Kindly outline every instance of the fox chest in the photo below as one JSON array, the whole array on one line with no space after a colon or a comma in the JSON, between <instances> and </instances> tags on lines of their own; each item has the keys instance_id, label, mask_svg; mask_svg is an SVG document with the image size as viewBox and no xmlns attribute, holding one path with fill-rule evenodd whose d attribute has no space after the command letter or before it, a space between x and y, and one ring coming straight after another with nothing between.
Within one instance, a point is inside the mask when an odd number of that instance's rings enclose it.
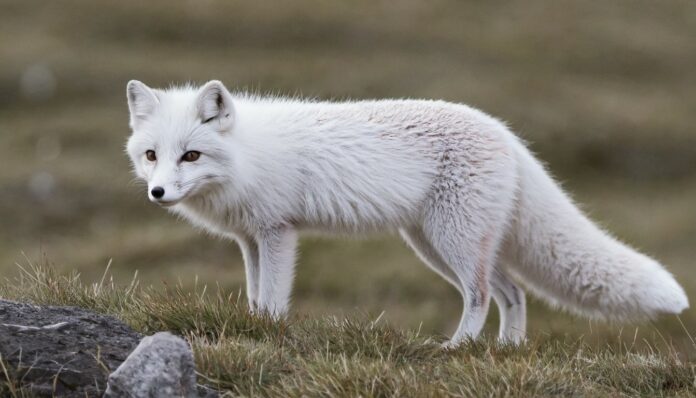
<instances>
[{"instance_id":1,"label":"fox chest","mask_svg":"<svg viewBox=\"0 0 696 398\"><path fill-rule=\"evenodd\" d=\"M213 234L227 237L231 237L242 234L248 234L251 230L255 230L257 222L255 222L253 217L242 209L232 208L225 206L202 203L195 203L197 204L179 205L172 209L174 213L182 217L195 226Z\"/></svg>"}]
</instances>

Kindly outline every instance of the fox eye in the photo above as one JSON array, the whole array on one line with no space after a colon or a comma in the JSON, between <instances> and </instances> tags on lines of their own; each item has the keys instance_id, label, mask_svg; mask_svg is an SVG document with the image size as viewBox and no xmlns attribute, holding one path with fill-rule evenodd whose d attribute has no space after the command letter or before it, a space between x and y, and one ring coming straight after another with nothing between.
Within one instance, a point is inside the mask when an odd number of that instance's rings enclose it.
<instances>
[{"instance_id":1,"label":"fox eye","mask_svg":"<svg viewBox=\"0 0 696 398\"><path fill-rule=\"evenodd\" d=\"M156 154L155 151L151 150L147 150L145 153L147 160L153 162L157 160Z\"/></svg>"},{"instance_id":2,"label":"fox eye","mask_svg":"<svg viewBox=\"0 0 696 398\"><path fill-rule=\"evenodd\" d=\"M181 157L182 161L191 162L198 160L201 154L200 152L196 151L188 151Z\"/></svg>"}]
</instances>

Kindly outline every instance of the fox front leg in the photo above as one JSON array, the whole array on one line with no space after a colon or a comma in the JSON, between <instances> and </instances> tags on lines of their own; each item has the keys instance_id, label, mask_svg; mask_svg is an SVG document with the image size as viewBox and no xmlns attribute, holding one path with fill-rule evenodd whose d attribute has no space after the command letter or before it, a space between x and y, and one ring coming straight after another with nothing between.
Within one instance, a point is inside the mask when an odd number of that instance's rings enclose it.
<instances>
[{"instance_id":1,"label":"fox front leg","mask_svg":"<svg viewBox=\"0 0 696 398\"><path fill-rule=\"evenodd\" d=\"M257 303L258 309L262 312L266 312L277 319L282 317L287 313L294 275L295 259L297 243L297 233L293 228L285 226L267 229L260 232L257 237L257 242L259 254L259 291Z\"/></svg>"},{"instance_id":2,"label":"fox front leg","mask_svg":"<svg viewBox=\"0 0 696 398\"><path fill-rule=\"evenodd\" d=\"M260 277L259 256L258 246L255 240L248 236L238 236L236 240L240 248L244 262L246 277L246 290L250 312L255 312L258 308L259 284Z\"/></svg>"}]
</instances>

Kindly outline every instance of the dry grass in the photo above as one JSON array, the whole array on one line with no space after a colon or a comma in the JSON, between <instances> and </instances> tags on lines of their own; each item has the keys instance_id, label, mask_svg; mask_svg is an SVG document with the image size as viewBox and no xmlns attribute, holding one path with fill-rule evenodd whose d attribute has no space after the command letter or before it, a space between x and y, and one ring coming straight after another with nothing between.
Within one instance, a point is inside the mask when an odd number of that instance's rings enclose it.
<instances>
[{"instance_id":1,"label":"dry grass","mask_svg":"<svg viewBox=\"0 0 696 398\"><path fill-rule=\"evenodd\" d=\"M167 330L186 337L194 350L200 382L220 390L230 396L361 396L365 397L492 396L518 397L559 395L568 396L691 396L696 394L694 365L665 341L633 341L631 345L607 344L597 347L580 340L565 340L534 335L522 346L500 344L488 339L465 343L456 350L441 349L442 337L397 328L377 318L365 316L347 318L325 317L318 318L296 317L277 323L266 317L250 315L238 295L219 290L211 292L202 287L193 291L184 291L178 285L162 289L141 288L136 278L128 286L117 286L109 278L93 284L83 284L78 275L60 276L50 267L29 265L23 269L20 277L0 286L0 296L42 304L76 305L117 316L144 334ZM20 396L22 387L14 380L5 381L5 394Z\"/></svg>"}]
</instances>

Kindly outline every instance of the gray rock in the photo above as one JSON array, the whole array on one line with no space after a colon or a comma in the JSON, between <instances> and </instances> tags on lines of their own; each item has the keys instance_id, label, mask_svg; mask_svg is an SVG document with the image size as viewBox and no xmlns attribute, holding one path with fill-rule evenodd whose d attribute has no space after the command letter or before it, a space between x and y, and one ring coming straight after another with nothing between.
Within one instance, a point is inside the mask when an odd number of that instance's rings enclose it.
<instances>
[{"instance_id":1,"label":"gray rock","mask_svg":"<svg viewBox=\"0 0 696 398\"><path fill-rule=\"evenodd\" d=\"M101 397L107 387L108 377L110 397L218 397L217 391L195 384L195 374L193 358L190 349L185 341L168 333L159 333L141 340L142 336L114 317L99 314L77 307L55 306L40 306L0 299L0 357L15 385L22 387L33 397ZM169 390L157 388L156 383L168 384ZM4 370L0 370L0 382L5 380ZM157 374L157 369L163 370L163 374ZM116 370L109 378L109 372ZM147 391L146 386L154 387Z\"/></svg>"},{"instance_id":2,"label":"gray rock","mask_svg":"<svg viewBox=\"0 0 696 398\"><path fill-rule=\"evenodd\" d=\"M11 378L15 380L33 396L98 397L105 390L108 373L117 368L137 345L142 336L117 319L75 307L39 306L4 300L0 300L0 354Z\"/></svg>"},{"instance_id":3,"label":"gray rock","mask_svg":"<svg viewBox=\"0 0 696 398\"><path fill-rule=\"evenodd\" d=\"M105 398L138 397L165 398L191 398L200 396L196 384L195 366L192 352L187 342L183 339L166 332L161 332L151 336L145 337L119 368L109 376Z\"/></svg>"}]
</instances>

